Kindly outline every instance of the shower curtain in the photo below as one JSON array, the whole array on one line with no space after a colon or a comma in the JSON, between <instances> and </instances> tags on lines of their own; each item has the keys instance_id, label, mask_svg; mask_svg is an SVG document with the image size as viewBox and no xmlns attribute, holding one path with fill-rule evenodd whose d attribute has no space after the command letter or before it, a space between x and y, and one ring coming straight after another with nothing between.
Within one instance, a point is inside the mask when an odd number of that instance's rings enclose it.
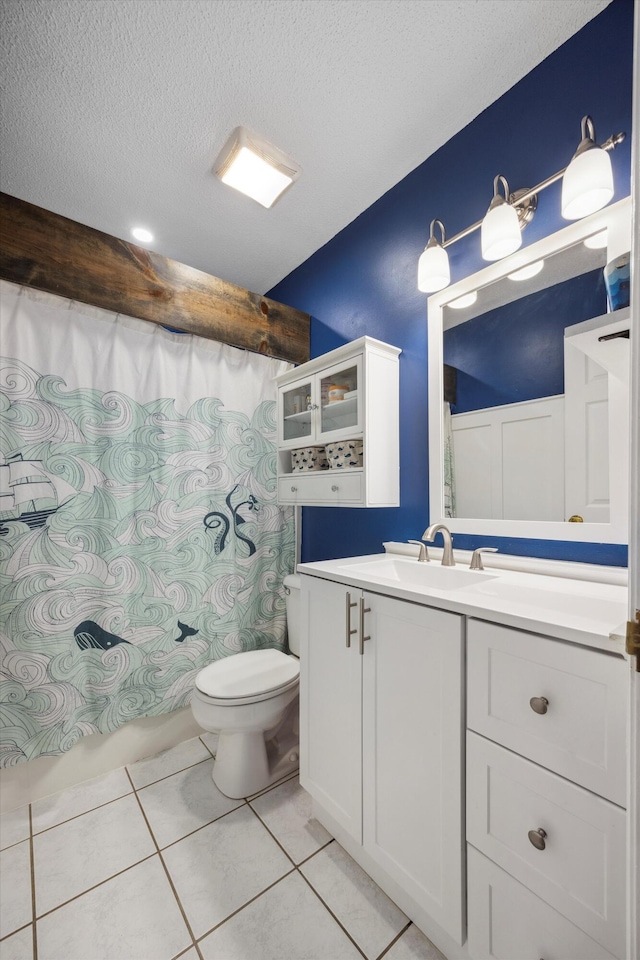
<instances>
[{"instance_id":1,"label":"shower curtain","mask_svg":"<svg viewBox=\"0 0 640 960\"><path fill-rule=\"evenodd\" d=\"M285 606L282 581L294 564L293 512L276 504L275 377L290 365L196 337L166 332L161 327L2 282L1 292L0 429L0 639L2 657L0 767L68 750L82 735L110 732L132 718L162 714L188 704L196 672L212 660L241 651L285 644Z\"/></svg>"}]
</instances>

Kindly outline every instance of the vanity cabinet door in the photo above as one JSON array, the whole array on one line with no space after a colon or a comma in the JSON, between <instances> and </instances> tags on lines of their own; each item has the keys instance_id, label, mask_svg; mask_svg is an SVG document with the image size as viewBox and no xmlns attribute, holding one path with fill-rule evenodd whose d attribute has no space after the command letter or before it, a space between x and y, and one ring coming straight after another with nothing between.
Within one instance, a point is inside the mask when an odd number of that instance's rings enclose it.
<instances>
[{"instance_id":1,"label":"vanity cabinet door","mask_svg":"<svg viewBox=\"0 0 640 960\"><path fill-rule=\"evenodd\" d=\"M375 594L365 593L364 634L370 638L364 642L363 665L363 844L366 851L458 944L463 942L462 877L463 849L461 796L463 689L463 618L458 615Z\"/></svg>"},{"instance_id":2,"label":"vanity cabinet door","mask_svg":"<svg viewBox=\"0 0 640 960\"><path fill-rule=\"evenodd\" d=\"M351 628L356 630L358 623L358 602L362 594L359 590L316 578L302 577L301 594L300 733L300 783L333 819L343 827L358 843L362 842L362 658L358 652L357 633L352 635L347 647L347 596L355 605L349 610Z\"/></svg>"}]
</instances>

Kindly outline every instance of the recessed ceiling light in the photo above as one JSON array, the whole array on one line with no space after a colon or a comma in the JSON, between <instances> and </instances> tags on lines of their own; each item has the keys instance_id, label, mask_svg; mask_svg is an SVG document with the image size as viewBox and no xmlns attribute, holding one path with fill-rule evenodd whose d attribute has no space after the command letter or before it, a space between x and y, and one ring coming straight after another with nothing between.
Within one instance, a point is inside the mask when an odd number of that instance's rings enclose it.
<instances>
[{"instance_id":1,"label":"recessed ceiling light","mask_svg":"<svg viewBox=\"0 0 640 960\"><path fill-rule=\"evenodd\" d=\"M448 303L447 306L448 306L454 309L463 309L474 304L477 299L477 290L462 296Z\"/></svg>"},{"instance_id":2,"label":"recessed ceiling light","mask_svg":"<svg viewBox=\"0 0 640 960\"><path fill-rule=\"evenodd\" d=\"M221 181L255 200L266 208L270 208L282 194L300 175L301 169L293 160L272 144L241 126L234 130L217 158L214 171Z\"/></svg>"},{"instance_id":3,"label":"recessed ceiling light","mask_svg":"<svg viewBox=\"0 0 640 960\"><path fill-rule=\"evenodd\" d=\"M508 274L508 278L515 281L523 281L537 275L543 268L544 264L544 260L540 260L526 266L514 273Z\"/></svg>"},{"instance_id":4,"label":"recessed ceiling light","mask_svg":"<svg viewBox=\"0 0 640 960\"><path fill-rule=\"evenodd\" d=\"M135 239L141 242L146 243L153 241L154 237L152 233L145 228L137 227L131 229L131 233L134 238Z\"/></svg>"},{"instance_id":5,"label":"recessed ceiling light","mask_svg":"<svg viewBox=\"0 0 640 960\"><path fill-rule=\"evenodd\" d=\"M607 229L605 229L585 239L584 246L590 249L599 249L607 246L608 238L608 233Z\"/></svg>"}]
</instances>

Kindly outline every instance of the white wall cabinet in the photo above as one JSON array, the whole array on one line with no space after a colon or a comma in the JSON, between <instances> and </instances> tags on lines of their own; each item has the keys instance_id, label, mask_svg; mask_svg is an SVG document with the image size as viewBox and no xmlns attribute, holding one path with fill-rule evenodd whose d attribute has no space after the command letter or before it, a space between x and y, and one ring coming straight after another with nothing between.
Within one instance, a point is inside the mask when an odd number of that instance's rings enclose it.
<instances>
[{"instance_id":1,"label":"white wall cabinet","mask_svg":"<svg viewBox=\"0 0 640 960\"><path fill-rule=\"evenodd\" d=\"M399 349L369 337L364 337L299 366L277 378L278 460L278 501L285 504L381 507L399 506ZM344 467L323 470L293 469L291 450L315 447L346 440L363 441L363 462L361 467ZM335 399L337 387L346 392L341 399Z\"/></svg>"},{"instance_id":2,"label":"white wall cabinet","mask_svg":"<svg viewBox=\"0 0 640 960\"><path fill-rule=\"evenodd\" d=\"M358 847L363 851L365 870L376 864L375 879L418 923L429 917L460 945L464 939L462 795L463 620L461 616L312 577L302 577L301 719L301 783L313 797L315 813L339 839L346 836L354 842L348 849L358 859Z\"/></svg>"}]
</instances>

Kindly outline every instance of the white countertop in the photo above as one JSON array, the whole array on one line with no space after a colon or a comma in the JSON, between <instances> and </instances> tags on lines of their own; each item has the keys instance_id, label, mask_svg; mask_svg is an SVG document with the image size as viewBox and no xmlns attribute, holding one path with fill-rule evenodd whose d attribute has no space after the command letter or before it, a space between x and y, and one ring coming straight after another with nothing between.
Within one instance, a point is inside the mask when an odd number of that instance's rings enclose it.
<instances>
[{"instance_id":1,"label":"white countertop","mask_svg":"<svg viewBox=\"0 0 640 960\"><path fill-rule=\"evenodd\" d=\"M301 574L318 577L366 590L496 623L595 648L606 652L625 655L622 625L627 619L627 587L617 583L606 583L504 569L489 568L477 576L473 583L450 589L439 589L419 583L421 566L408 571L406 564L418 564L417 559L387 553L342 559L298 564L297 571ZM439 559L432 559L428 567L440 566ZM402 579L405 573L411 576L412 583ZM455 568L467 571L467 563Z\"/></svg>"}]
</instances>

